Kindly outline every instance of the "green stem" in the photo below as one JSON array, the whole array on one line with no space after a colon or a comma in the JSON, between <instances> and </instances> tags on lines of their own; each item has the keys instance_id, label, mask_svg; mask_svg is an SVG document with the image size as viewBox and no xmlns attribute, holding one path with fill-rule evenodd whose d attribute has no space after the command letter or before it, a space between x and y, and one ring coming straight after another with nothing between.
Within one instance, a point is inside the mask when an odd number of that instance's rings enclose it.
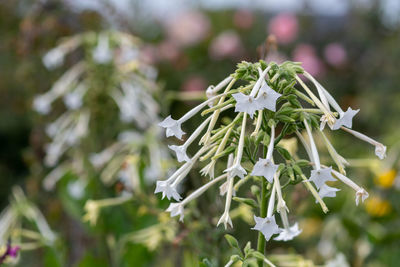
<instances>
[{"instance_id":1,"label":"green stem","mask_svg":"<svg viewBox=\"0 0 400 267\"><path fill-rule=\"evenodd\" d=\"M261 187L262 185L261 196L260 213L260 217L264 218L266 217L267 209L267 198L266 193L267 195L266 184L266 179L263 178L262 180ZM265 245L266 241L265 238L261 232L259 232L258 235L257 250L264 255L265 251ZM259 259L258 264L261 267L263 266L263 261Z\"/></svg>"},{"instance_id":2,"label":"green stem","mask_svg":"<svg viewBox=\"0 0 400 267\"><path fill-rule=\"evenodd\" d=\"M261 187L261 202L259 206L260 206L260 217L265 218L267 214L267 183L266 179L262 178ZM266 242L265 238L261 232L259 232L258 235L257 247L257 251L258 251L264 255ZM263 151L263 155L265 159L267 153L267 149L264 145ZM258 260L258 265L261 267L264 265L262 260Z\"/></svg>"}]
</instances>

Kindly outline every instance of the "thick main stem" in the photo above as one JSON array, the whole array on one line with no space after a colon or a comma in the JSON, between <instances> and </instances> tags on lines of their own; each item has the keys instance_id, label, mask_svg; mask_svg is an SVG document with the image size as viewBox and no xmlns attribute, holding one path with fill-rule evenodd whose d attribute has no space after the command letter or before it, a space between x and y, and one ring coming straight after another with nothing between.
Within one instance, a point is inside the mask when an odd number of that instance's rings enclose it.
<instances>
[{"instance_id":1,"label":"thick main stem","mask_svg":"<svg viewBox=\"0 0 400 267\"><path fill-rule=\"evenodd\" d=\"M261 200L260 207L260 217L264 218L266 217L267 209L267 197L266 199L267 191L266 189L267 183L266 179L262 179L262 183L261 184L262 188L261 193L261 197L260 202ZM264 236L263 236L262 232L259 232L258 235L257 250L264 255L265 249L265 245L266 241ZM263 262L264 261L260 260L258 261L258 265L262 267L263 266Z\"/></svg>"}]
</instances>

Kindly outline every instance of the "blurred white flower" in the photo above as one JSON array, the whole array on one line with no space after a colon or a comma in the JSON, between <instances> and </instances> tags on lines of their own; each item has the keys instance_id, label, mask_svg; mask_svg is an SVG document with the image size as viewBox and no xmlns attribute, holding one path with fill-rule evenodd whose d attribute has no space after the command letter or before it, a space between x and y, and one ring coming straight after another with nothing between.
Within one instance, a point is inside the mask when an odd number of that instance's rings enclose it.
<instances>
[{"instance_id":1,"label":"blurred white flower","mask_svg":"<svg viewBox=\"0 0 400 267\"><path fill-rule=\"evenodd\" d=\"M275 215L271 215L273 216L263 218L255 216L254 215L254 220L257 224L252 228L251 229L259 231L263 234L266 240L269 241L273 234L279 234L281 231L277 224L276 223L275 219Z\"/></svg>"},{"instance_id":2,"label":"blurred white flower","mask_svg":"<svg viewBox=\"0 0 400 267\"><path fill-rule=\"evenodd\" d=\"M100 34L98 38L98 41L97 45L93 51L93 58L95 62L101 64L105 64L109 63L112 59L112 51L110 50L109 43L109 39L107 35L105 34Z\"/></svg>"},{"instance_id":3,"label":"blurred white flower","mask_svg":"<svg viewBox=\"0 0 400 267\"><path fill-rule=\"evenodd\" d=\"M274 238L274 240L279 241L289 241L293 239L295 237L299 235L302 231L298 226L298 223L295 223L293 226L286 228L281 229L281 231L278 236Z\"/></svg>"}]
</instances>

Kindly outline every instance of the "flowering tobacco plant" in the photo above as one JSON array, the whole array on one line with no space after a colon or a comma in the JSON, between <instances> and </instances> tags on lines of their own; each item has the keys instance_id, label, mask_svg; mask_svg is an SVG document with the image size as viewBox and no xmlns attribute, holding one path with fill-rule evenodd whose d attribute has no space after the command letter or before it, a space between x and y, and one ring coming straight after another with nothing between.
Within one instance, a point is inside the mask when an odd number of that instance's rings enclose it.
<instances>
[{"instance_id":1,"label":"flowering tobacco plant","mask_svg":"<svg viewBox=\"0 0 400 267\"><path fill-rule=\"evenodd\" d=\"M349 108L345 111L340 107L331 94L296 62L285 62L281 65L271 62L260 61L256 63L240 62L235 72L215 86L210 86L206 92L208 99L188 112L181 118L176 120L169 116L159 124L166 132L167 137L172 136L182 139L185 134L181 125L198 113L205 117L199 127L180 145L169 146L175 152L179 162L185 163L166 180L157 182L155 193L161 193L163 198L174 199L167 210L173 216L179 216L182 222L185 214L184 207L191 201L197 198L215 184L221 183L220 192L226 198L225 210L216 225L233 226L229 213L232 199L245 203L260 210L254 212L254 230L259 231L257 251L247 249L248 253L233 255L227 266L237 261L257 260L272 265L264 256L265 242L271 239L285 241L291 240L302 232L297 223L290 223L288 217L289 210L283 197L285 189L290 185L301 183L307 188L325 213L329 211L322 198L334 197L340 189L332 187L330 182L338 180L354 189L356 206L369 196L366 191L346 176L345 166L349 164L335 149L324 133L326 124L332 131L344 131L374 146L376 155L381 159L385 158L386 146L363 134L351 129L353 117L360 111ZM199 173L210 178L208 182L183 199L178 191L178 187L197 162L207 162ZM322 165L314 138L315 133L320 135L332 159L334 166ZM240 186L251 180L260 186L260 190L252 190L255 199L234 197ZM305 160L285 145L292 135L301 142L309 158ZM199 138L199 149L191 158L185 150ZM220 120L222 111L234 110L235 116L230 121ZM226 161L226 167L220 168L219 162ZM305 79L312 83L312 88L305 84ZM237 241L228 240L231 245Z\"/></svg>"},{"instance_id":2,"label":"flowering tobacco plant","mask_svg":"<svg viewBox=\"0 0 400 267\"><path fill-rule=\"evenodd\" d=\"M57 118L47 126L46 132L52 141L45 147L46 155L43 163L49 167L54 168L44 180L44 187L48 190L53 189L56 183L68 172L72 172L82 177L92 177L99 173L103 184L110 185L120 182L123 186L123 193L129 194L138 189L141 183L151 183L164 174L161 159L168 158L166 150L161 144L159 130L152 127L152 122L158 121L159 106L154 97L159 89L155 81L157 71L140 60L141 42L138 38L122 32L114 31L105 31L100 33L88 32L65 38L54 48L44 55L43 62L47 68L53 69L74 58L75 62L53 85L49 91L35 97L33 107L38 113L53 116L57 113ZM67 186L71 196L77 199L81 199L89 179L80 179ZM145 177L140 177L138 167L145 165ZM65 107L63 112L58 112L60 105L62 99ZM138 157L142 153L149 157Z\"/></svg>"}]
</instances>

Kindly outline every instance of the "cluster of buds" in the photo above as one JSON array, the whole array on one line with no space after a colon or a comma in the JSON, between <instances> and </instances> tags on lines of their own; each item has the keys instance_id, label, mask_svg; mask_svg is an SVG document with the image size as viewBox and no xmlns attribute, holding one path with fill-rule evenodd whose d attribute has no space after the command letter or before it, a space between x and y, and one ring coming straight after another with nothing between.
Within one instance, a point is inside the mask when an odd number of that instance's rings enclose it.
<instances>
[{"instance_id":1,"label":"cluster of buds","mask_svg":"<svg viewBox=\"0 0 400 267\"><path fill-rule=\"evenodd\" d=\"M324 133L326 123L332 131L341 130L375 146L375 154L381 159L385 157L386 147L380 143L352 129L352 119L360 111L349 108L344 112L330 93L296 62L285 62L281 65L271 62L260 61L256 63L243 62L238 64L237 70L215 86L211 86L206 90L208 99L192 109L179 119L175 120L169 116L158 125L166 129L166 137L174 136L181 140L184 134L181 125L199 112L204 117L203 121L181 146L169 146L176 154L178 161L185 163L167 179L157 182L155 193L162 193L163 198L174 199L178 202L171 203L167 210L174 216L179 216L182 221L184 217L184 206L216 184L221 182L220 193L226 196L225 210L218 223L227 226L232 224L229 214L232 199L241 185L250 180L258 181L263 186L256 193L260 209L260 217L254 215L255 225L253 229L262 233L267 241L276 234L275 240L289 241L302 232L297 223L290 225L288 217L289 210L281 192L290 184L296 184L302 182L325 212L329 211L322 198L336 196L338 189L329 185L330 182L339 180L355 190L355 201L357 205L368 197L368 193L361 187L346 176L345 168L348 163L334 148ZM200 171L201 175L208 176L211 180L183 199L177 189L197 162L209 162ZM321 164L314 137L315 131L320 134L337 169ZM296 138L302 143L309 159L301 159L295 152L291 152L283 145L289 137ZM200 147L192 157L186 154L186 149L198 138ZM234 118L220 120L222 112L232 110L236 113ZM306 78L315 88L316 94L305 83ZM280 216L282 226L278 225L275 216L276 211ZM219 168L218 160L227 162L226 167ZM312 168L309 176L304 173ZM255 202L252 198L248 203Z\"/></svg>"},{"instance_id":2,"label":"cluster of buds","mask_svg":"<svg viewBox=\"0 0 400 267\"><path fill-rule=\"evenodd\" d=\"M90 169L101 173L102 179L106 184L111 184L117 179L128 188L132 191L139 179L133 178L137 173L137 167L143 163L147 166L146 176L150 177L149 181L154 181L164 173L160 164L154 164L148 159L153 158L161 162L162 153L168 154L157 148L162 147L159 135L159 130L155 131L151 124L160 120L158 116L159 106L154 96L158 89L155 80L158 71L140 60L141 42L137 38L125 33L114 31L107 31L99 33L89 32L65 38L54 48L44 55L43 62L47 68L52 69L61 66L68 57L80 59L62 75L53 85L50 90L36 97L33 102L33 107L39 114L48 114L52 109L52 105L58 105L57 100L63 100L65 108L62 114L56 111L52 112L60 116L47 126L46 132L52 141L46 145L45 165L55 168L45 179L44 185L47 190L51 190L57 182L66 172L71 171L85 177L88 172L87 163L91 163ZM82 190L87 182L81 181L78 185L71 184L71 195L82 196ZM146 159L135 160L142 151L148 151ZM113 124L110 130L106 129L109 123ZM102 143L113 144L105 148ZM114 120L119 113L120 120Z\"/></svg>"}]
</instances>

